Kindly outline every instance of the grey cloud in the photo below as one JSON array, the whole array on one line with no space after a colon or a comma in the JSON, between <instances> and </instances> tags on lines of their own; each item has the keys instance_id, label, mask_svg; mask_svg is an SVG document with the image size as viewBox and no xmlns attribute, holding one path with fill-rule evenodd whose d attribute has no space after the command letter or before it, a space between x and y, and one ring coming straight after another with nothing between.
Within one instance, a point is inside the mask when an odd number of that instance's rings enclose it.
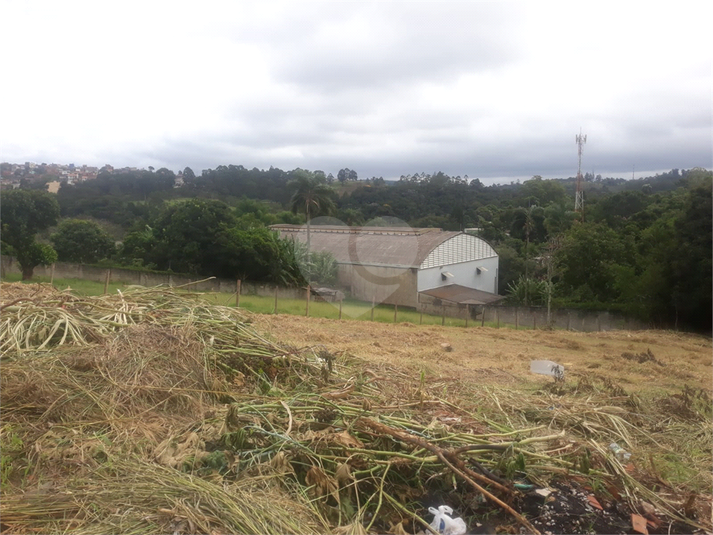
<instances>
[{"instance_id":1,"label":"grey cloud","mask_svg":"<svg viewBox=\"0 0 713 535\"><path fill-rule=\"evenodd\" d=\"M514 60L518 55L505 28L516 17L505 9L482 3L442 3L437 10L431 5L395 3L385 4L378 9L371 5L363 9L342 11L339 19L333 17L319 25L313 24L305 29L293 43L280 42L273 59L272 72L276 80L290 82L320 93L374 87L390 88L420 81L440 81L462 73L499 68ZM327 25L348 25L350 19L358 22L366 20L375 28L374 34L349 33L337 36L328 43L322 41Z\"/></svg>"}]
</instances>

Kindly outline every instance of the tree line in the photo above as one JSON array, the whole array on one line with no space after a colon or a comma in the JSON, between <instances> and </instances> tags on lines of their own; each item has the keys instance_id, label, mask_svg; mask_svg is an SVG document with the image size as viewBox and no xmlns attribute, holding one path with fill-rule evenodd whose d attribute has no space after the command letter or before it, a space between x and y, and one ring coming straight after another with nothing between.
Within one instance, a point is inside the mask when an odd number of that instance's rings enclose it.
<instances>
[{"instance_id":1,"label":"tree line","mask_svg":"<svg viewBox=\"0 0 713 535\"><path fill-rule=\"evenodd\" d=\"M711 330L711 185L713 174L705 169L678 170L637 180L587 177L584 214L573 212L575 179L545 180L538 176L520 183L485 186L478 178L452 177L442 172L409 174L392 183L376 177L359 181L356 171L342 168L337 179L320 171L267 169L262 170L232 165L205 170L198 176L189 168L182 170L183 187L174 188L176 175L166 169L113 174L102 168L97 179L72 186L63 185L56 197L28 188L2 193L2 252L13 251L23 266L61 260L110 263L197 274L247 278L286 284L302 284L305 278L298 268L301 253L267 228L274 223L301 224L318 215L329 214L353 226L399 218L414 227L438 227L448 230L472 230L492 244L500 256L499 292L517 304L591 307L621 310L661 326L675 326ZM314 204L304 197L315 194Z\"/></svg>"}]
</instances>

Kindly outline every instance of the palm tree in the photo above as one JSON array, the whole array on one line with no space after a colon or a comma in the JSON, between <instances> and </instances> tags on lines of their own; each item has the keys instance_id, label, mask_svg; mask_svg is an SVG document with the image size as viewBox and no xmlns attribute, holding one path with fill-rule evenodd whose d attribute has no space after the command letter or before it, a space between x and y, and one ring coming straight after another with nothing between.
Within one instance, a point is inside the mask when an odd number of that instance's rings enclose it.
<instances>
[{"instance_id":1,"label":"palm tree","mask_svg":"<svg viewBox=\"0 0 713 535\"><path fill-rule=\"evenodd\" d=\"M288 183L288 187L294 191L290 201L292 213L303 213L306 219L307 235L307 265L310 266L310 245L311 241L310 234L311 221L312 217L322 214L329 214L334 210L335 206L331 198L332 192L331 188L318 178L312 173L302 170L297 170L293 172L293 179Z\"/></svg>"},{"instance_id":2,"label":"palm tree","mask_svg":"<svg viewBox=\"0 0 713 535\"><path fill-rule=\"evenodd\" d=\"M520 230L525 234L526 245L525 246L525 280L529 279L529 249L530 237L536 230L536 223L534 217L535 213L539 211L537 205L526 208L519 208L515 213L515 217L513 223L513 228ZM525 297L525 305L528 305L527 294Z\"/></svg>"}]
</instances>

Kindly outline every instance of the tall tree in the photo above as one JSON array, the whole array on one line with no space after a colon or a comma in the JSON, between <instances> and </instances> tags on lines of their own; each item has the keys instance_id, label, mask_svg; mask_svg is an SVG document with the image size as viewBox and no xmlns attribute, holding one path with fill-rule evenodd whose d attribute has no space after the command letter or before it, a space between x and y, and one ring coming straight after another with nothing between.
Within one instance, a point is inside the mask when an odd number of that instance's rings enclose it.
<instances>
[{"instance_id":1,"label":"tall tree","mask_svg":"<svg viewBox=\"0 0 713 535\"><path fill-rule=\"evenodd\" d=\"M712 183L713 174L707 173L699 180L693 183L687 195L683 211L675 224L675 235L676 239L675 254L672 263L672 273L675 278L673 297L676 324L681 319L698 329L710 331L712 318L712 279L711 275L713 268L713 231L712 227L713 215L711 199L713 194Z\"/></svg>"},{"instance_id":2,"label":"tall tree","mask_svg":"<svg viewBox=\"0 0 713 535\"><path fill-rule=\"evenodd\" d=\"M332 200L332 190L325 183L321 181L311 173L301 170L297 170L293 173L294 179L288 183L288 186L293 192L290 203L292 212L297 214L299 212L304 213L306 219L307 235L307 265L310 261L311 229L311 219L318 215L328 215L334 210L335 206Z\"/></svg>"},{"instance_id":3,"label":"tall tree","mask_svg":"<svg viewBox=\"0 0 713 535\"><path fill-rule=\"evenodd\" d=\"M194 172L190 167L186 167L183 171L183 177L185 182L189 183L195 180L196 177Z\"/></svg>"},{"instance_id":4,"label":"tall tree","mask_svg":"<svg viewBox=\"0 0 713 535\"><path fill-rule=\"evenodd\" d=\"M519 208L515 213L515 217L513 223L513 230L518 231L524 235L525 239L525 279L529 279L529 259L530 241L537 231L538 217L541 223L543 219L542 209L536 206L531 206L527 208ZM525 306L529 305L526 296Z\"/></svg>"},{"instance_id":5,"label":"tall tree","mask_svg":"<svg viewBox=\"0 0 713 535\"><path fill-rule=\"evenodd\" d=\"M32 278L34 269L37 265L48 265L56 261L56 253L49 245L36 243L36 234L48 228L56 223L59 217L59 205L54 195L49 193L37 190L14 190L3 193L1 200L0 223L2 230L1 238L4 245L4 254L11 253L15 255L22 271L22 280L28 280Z\"/></svg>"},{"instance_id":6,"label":"tall tree","mask_svg":"<svg viewBox=\"0 0 713 535\"><path fill-rule=\"evenodd\" d=\"M111 256L115 251L114 240L97 224L91 221L69 219L61 222L56 232L49 238L55 248L59 260L91 264Z\"/></svg>"},{"instance_id":7,"label":"tall tree","mask_svg":"<svg viewBox=\"0 0 713 535\"><path fill-rule=\"evenodd\" d=\"M212 274L214 267L213 253L217 236L226 228L235 226L235 218L229 206L220 201L192 199L171 205L165 208L154 222L153 231L155 245L149 253L147 260L156 264L161 269L171 268L172 270L187 273Z\"/></svg>"}]
</instances>

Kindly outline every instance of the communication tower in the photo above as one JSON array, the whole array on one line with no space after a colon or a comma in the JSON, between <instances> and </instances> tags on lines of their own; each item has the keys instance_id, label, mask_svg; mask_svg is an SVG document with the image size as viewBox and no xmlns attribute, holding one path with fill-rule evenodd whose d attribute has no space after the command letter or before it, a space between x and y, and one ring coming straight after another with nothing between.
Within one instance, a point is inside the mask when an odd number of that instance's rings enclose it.
<instances>
[{"instance_id":1,"label":"communication tower","mask_svg":"<svg viewBox=\"0 0 713 535\"><path fill-rule=\"evenodd\" d=\"M580 134L575 137L578 148L578 168L575 197L575 212L583 212L583 178L581 172L581 166L583 147L587 140L587 136L582 134L580 128Z\"/></svg>"}]
</instances>

